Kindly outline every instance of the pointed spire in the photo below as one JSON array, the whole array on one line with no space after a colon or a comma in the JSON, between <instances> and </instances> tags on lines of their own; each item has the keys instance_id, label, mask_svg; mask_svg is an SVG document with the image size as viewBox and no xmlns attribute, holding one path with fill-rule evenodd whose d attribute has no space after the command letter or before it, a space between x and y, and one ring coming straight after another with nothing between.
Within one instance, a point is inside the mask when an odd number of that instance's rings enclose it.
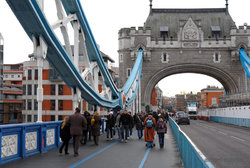
<instances>
[{"instance_id":1,"label":"pointed spire","mask_svg":"<svg viewBox=\"0 0 250 168\"><path fill-rule=\"evenodd\" d=\"M150 2L150 6L149 4L150 8L150 15L152 12L152 1L154 0L149 0Z\"/></svg>"},{"instance_id":2,"label":"pointed spire","mask_svg":"<svg viewBox=\"0 0 250 168\"><path fill-rule=\"evenodd\" d=\"M228 0L226 0L226 14L230 13L228 11Z\"/></svg>"}]
</instances>

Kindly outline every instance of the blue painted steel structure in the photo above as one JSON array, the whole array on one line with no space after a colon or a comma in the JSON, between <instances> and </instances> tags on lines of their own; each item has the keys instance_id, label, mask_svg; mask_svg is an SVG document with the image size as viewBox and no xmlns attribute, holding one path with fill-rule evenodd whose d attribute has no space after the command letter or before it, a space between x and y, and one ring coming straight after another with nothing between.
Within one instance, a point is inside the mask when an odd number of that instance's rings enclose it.
<instances>
[{"instance_id":1,"label":"blue painted steel structure","mask_svg":"<svg viewBox=\"0 0 250 168\"><path fill-rule=\"evenodd\" d=\"M240 118L224 117L214 116L210 116L210 120L213 121L221 123L224 123L234 125L246 127L249 127L250 129L250 119L248 118Z\"/></svg>"},{"instance_id":2,"label":"blue painted steel structure","mask_svg":"<svg viewBox=\"0 0 250 168\"><path fill-rule=\"evenodd\" d=\"M129 77L128 81L122 89L118 89L115 85L102 58L84 13L79 0L62 0L66 13L71 14L76 14L77 17L80 24L81 29L84 33L88 55L90 61L96 61L101 72L104 78L105 85L110 88L112 92L112 100L107 99L100 96L100 94L94 91L81 76L77 69L73 63L70 57L54 33L46 18L41 10L39 5L36 0L25 0L21 1L11 0L6 0L15 15L23 27L27 34L31 40L35 37L42 37L47 44L48 48L47 55L46 59L57 71L66 84L71 88L77 88L81 91L81 95L84 100L91 104L109 108L122 107L122 108L132 103L136 93L136 90L133 90L132 95L129 100L130 101L123 102L123 94L128 95L129 89L131 89L134 84L138 85L141 75L140 75L142 66L143 58L143 52L141 49L138 53L138 56L131 74L132 77ZM139 73L139 76L136 75Z\"/></svg>"},{"instance_id":3,"label":"blue painted steel structure","mask_svg":"<svg viewBox=\"0 0 250 168\"><path fill-rule=\"evenodd\" d=\"M250 78L250 59L245 52L243 48L241 48L239 52L240 60L242 64L248 78Z\"/></svg>"},{"instance_id":4,"label":"blue painted steel structure","mask_svg":"<svg viewBox=\"0 0 250 168\"><path fill-rule=\"evenodd\" d=\"M210 163L207 159L199 150L193 143L189 138L180 128L171 117L169 120L171 127L173 131L174 137L175 137L178 148L181 155L182 161L184 165L185 168L208 168L214 168L214 167L211 162Z\"/></svg>"},{"instance_id":5,"label":"blue painted steel structure","mask_svg":"<svg viewBox=\"0 0 250 168\"><path fill-rule=\"evenodd\" d=\"M61 143L62 143L60 139L60 129L61 121L57 121L59 122L47 122L39 123L19 124L1 125L0 128L0 149L1 153L0 158L0 165L6 164L6 163L21 159L23 159L36 154L40 153L44 153L48 151L49 150L60 147ZM8 140L8 144L3 145L2 143L4 142L4 137L8 137L9 136L17 136L16 140L18 140L16 142L12 140ZM102 119L102 124L101 129L102 133L104 133L105 127L105 119ZM5 156L3 155L3 151L8 153L8 151L12 151L9 155L10 156ZM30 145L31 144L32 148L30 149L26 146ZM13 149L15 150L16 148L16 154L14 151L13 153ZM33 135L29 135L27 134L32 133ZM51 134L49 133L54 132Z\"/></svg>"},{"instance_id":6,"label":"blue painted steel structure","mask_svg":"<svg viewBox=\"0 0 250 168\"><path fill-rule=\"evenodd\" d=\"M17 148L13 155L10 155L6 157L2 155L1 154L0 161L0 165L2 165L6 163L20 159L25 158L38 153L42 153L46 152L51 149L59 147L61 143L60 140L59 136L60 132L60 126L61 122L45 122L41 123L37 123L21 124L1 125L0 128L0 147L2 154L3 154L4 149L5 153L8 149L10 151L16 148ZM28 150L26 144L27 133L33 133L37 136L31 136L33 140L36 140L36 142L32 141L37 145L33 145L34 149ZM8 145L3 149L3 137L9 136L17 135L17 142L13 141L7 143L13 143ZM52 130L53 133L54 131L54 139L50 142L54 142L53 143L48 145L47 141L48 137L47 134L47 130Z\"/></svg>"}]
</instances>

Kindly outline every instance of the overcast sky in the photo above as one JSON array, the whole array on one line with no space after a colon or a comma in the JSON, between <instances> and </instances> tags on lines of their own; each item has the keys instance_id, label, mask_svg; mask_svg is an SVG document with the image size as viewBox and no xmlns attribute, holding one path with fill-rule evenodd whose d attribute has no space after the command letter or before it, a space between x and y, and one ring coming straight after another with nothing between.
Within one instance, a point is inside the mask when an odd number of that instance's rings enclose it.
<instances>
[{"instance_id":1,"label":"overcast sky","mask_svg":"<svg viewBox=\"0 0 250 168\"><path fill-rule=\"evenodd\" d=\"M117 61L118 59L118 32L121 28L128 27L134 27L143 26L144 23L149 13L149 0L81 0L81 3L96 41L100 45L100 49ZM5 0L0 0L0 31L4 38L4 63L19 63L28 60L28 54L32 53L33 50L31 41L28 37L8 6ZM213 79L198 75L189 75L191 76L184 75L189 79L196 79L200 81L208 81L202 85L197 82L188 84L185 80L185 87L183 84L183 75L174 75L176 76L169 77L170 81L162 80L159 85L163 90L165 95L173 95L182 91L198 91L206 86L207 84L212 85L221 86L220 83ZM225 0L153 0L153 8L225 8ZM229 12L237 26L246 23L250 24L250 0L229 0ZM56 15L49 14L50 18L49 19L52 23L54 20ZM45 4L50 2L53 0L45 0ZM177 89L176 84L181 84ZM49 12L56 11L54 10ZM193 81L197 80L190 80Z\"/></svg>"}]
</instances>

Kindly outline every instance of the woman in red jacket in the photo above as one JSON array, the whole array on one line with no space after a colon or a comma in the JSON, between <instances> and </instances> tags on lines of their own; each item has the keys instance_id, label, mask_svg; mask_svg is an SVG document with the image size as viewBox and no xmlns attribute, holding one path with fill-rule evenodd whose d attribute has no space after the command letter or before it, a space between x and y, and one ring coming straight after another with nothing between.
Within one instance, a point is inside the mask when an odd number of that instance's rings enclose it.
<instances>
[{"instance_id":1,"label":"woman in red jacket","mask_svg":"<svg viewBox=\"0 0 250 168\"><path fill-rule=\"evenodd\" d=\"M155 118L152 117L152 115L147 115L149 116L145 118L144 123L145 127L144 134L144 138L145 142L147 142L146 146L150 148L151 147L153 147L154 133L154 131L156 124Z\"/></svg>"}]
</instances>

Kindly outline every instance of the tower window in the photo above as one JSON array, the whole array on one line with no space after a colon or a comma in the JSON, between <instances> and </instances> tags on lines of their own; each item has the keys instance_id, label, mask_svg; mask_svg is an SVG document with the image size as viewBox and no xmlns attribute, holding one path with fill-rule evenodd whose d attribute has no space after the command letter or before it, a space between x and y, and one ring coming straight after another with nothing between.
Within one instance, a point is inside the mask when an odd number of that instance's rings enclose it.
<instances>
[{"instance_id":1,"label":"tower window","mask_svg":"<svg viewBox=\"0 0 250 168\"><path fill-rule=\"evenodd\" d=\"M127 78L130 76L131 72L131 68L127 68Z\"/></svg>"},{"instance_id":2,"label":"tower window","mask_svg":"<svg viewBox=\"0 0 250 168\"><path fill-rule=\"evenodd\" d=\"M214 39L215 37L217 41L219 37L220 39L221 35L221 31L220 26L211 26L212 36Z\"/></svg>"},{"instance_id":3,"label":"tower window","mask_svg":"<svg viewBox=\"0 0 250 168\"><path fill-rule=\"evenodd\" d=\"M221 57L220 53L215 52L213 56L213 62L216 63L220 63L221 61Z\"/></svg>"},{"instance_id":4,"label":"tower window","mask_svg":"<svg viewBox=\"0 0 250 168\"><path fill-rule=\"evenodd\" d=\"M168 59L169 61L168 57L169 57L167 53L163 53L161 57L162 64L163 63L168 63Z\"/></svg>"},{"instance_id":5,"label":"tower window","mask_svg":"<svg viewBox=\"0 0 250 168\"><path fill-rule=\"evenodd\" d=\"M123 61L123 54L120 54L120 57L119 62L122 63Z\"/></svg>"},{"instance_id":6,"label":"tower window","mask_svg":"<svg viewBox=\"0 0 250 168\"><path fill-rule=\"evenodd\" d=\"M168 26L160 26L160 37L164 39L162 40L165 41L168 37Z\"/></svg>"}]
</instances>

